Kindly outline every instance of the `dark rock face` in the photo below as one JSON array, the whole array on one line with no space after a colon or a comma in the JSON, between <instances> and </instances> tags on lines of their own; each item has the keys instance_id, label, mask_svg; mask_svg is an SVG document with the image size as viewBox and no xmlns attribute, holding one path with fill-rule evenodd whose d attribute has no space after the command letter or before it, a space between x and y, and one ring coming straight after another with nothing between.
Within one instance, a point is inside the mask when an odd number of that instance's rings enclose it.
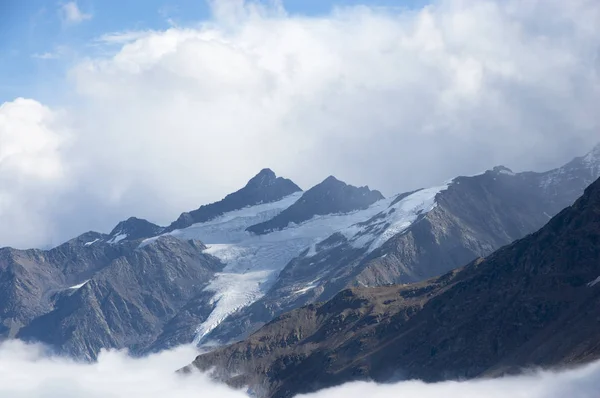
<instances>
[{"instance_id":1,"label":"dark rock face","mask_svg":"<svg viewBox=\"0 0 600 398\"><path fill-rule=\"evenodd\" d=\"M187 227L195 223L208 221L217 217L227 212L258 204L274 202L301 190L298 186L288 179L277 177L273 171L269 169L263 169L254 177L241 189L228 195L220 201L207 205L202 206L196 210L184 213L164 231L166 232Z\"/></svg>"},{"instance_id":2,"label":"dark rock face","mask_svg":"<svg viewBox=\"0 0 600 398\"><path fill-rule=\"evenodd\" d=\"M375 190L371 190L367 187L362 187L358 188L338 180L334 177L330 176L322 182L305 192L299 200L291 206L272 219L268 221L247 228L247 231L258 234L262 234L287 227L291 223L300 223L310 219L314 216L319 215L342 213L347 213L356 210L365 209L375 202L384 198L380 192Z\"/></svg>"},{"instance_id":3,"label":"dark rock face","mask_svg":"<svg viewBox=\"0 0 600 398\"><path fill-rule=\"evenodd\" d=\"M382 382L414 378L430 381L504 374L529 366L567 366L600 358L600 347L597 343L600 300L600 248L600 179L590 186L576 203L553 218L540 230L464 267L428 281L410 285L395 285L372 288L355 288L344 290L325 303L312 304L279 316L245 340L198 357L193 365L204 370L215 367L215 375L235 386L250 384L261 396L287 397L352 380L371 379Z\"/></svg>"},{"instance_id":4,"label":"dark rock face","mask_svg":"<svg viewBox=\"0 0 600 398\"><path fill-rule=\"evenodd\" d=\"M146 220L133 217L130 218L119 223L109 234L109 241L122 240L124 239L129 240L134 240L143 239L155 236L161 233L165 229Z\"/></svg>"}]
</instances>

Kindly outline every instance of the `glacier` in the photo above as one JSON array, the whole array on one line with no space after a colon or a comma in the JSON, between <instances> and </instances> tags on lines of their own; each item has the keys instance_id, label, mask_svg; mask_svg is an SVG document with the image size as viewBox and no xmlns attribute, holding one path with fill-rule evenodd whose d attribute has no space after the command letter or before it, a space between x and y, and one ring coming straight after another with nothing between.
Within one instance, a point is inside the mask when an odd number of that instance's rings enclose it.
<instances>
[{"instance_id":1,"label":"glacier","mask_svg":"<svg viewBox=\"0 0 600 398\"><path fill-rule=\"evenodd\" d=\"M200 344L204 337L232 313L260 299L274 283L280 271L294 258L304 252L308 255L316 254L316 245L336 232L343 234L353 246L366 248L370 251L374 250L390 238L404 231L421 215L430 211L436 206L435 196L449 186L451 180L439 186L420 190L396 201L398 195L380 200L365 209L348 213L317 216L299 224L290 224L286 228L259 235L245 231L250 226L271 219L299 199L304 192L295 193L275 202L251 206L226 213L210 221L194 224L186 228L172 231L166 234L182 239L193 239L201 241L207 246L205 252L219 258L225 265L204 290L213 293L211 301L215 308L203 323L199 325L196 331L195 343ZM142 241L141 246L148 245L159 237L154 237ZM305 286L295 293L300 295L314 286Z\"/></svg>"}]
</instances>

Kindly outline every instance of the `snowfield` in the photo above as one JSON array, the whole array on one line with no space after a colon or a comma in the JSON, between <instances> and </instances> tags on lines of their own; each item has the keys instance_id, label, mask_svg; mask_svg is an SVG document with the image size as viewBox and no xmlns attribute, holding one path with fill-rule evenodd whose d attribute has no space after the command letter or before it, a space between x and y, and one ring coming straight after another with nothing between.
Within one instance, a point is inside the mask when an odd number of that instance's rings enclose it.
<instances>
[{"instance_id":1,"label":"snowfield","mask_svg":"<svg viewBox=\"0 0 600 398\"><path fill-rule=\"evenodd\" d=\"M272 285L280 271L295 257L306 251L308 256L315 254L315 244L340 231L355 247L367 247L371 251L382 245L385 241L409 227L420 215L432 210L436 205L435 196L449 186L449 182L444 185L415 192L392 205L396 196L380 200L366 209L348 213L317 216L300 224L291 224L287 228L258 236L245 231L247 227L271 219L303 196L301 191L276 202L257 205L230 212L208 222L198 223L184 229L172 231L169 235L182 239L194 239L202 241L207 247L206 252L220 259L227 265L204 290L215 293L211 302L215 304L213 312L197 329L195 341L199 345L203 338L229 315L261 298ZM158 237L143 240L141 246L149 244ZM295 293L302 293L315 286L305 286Z\"/></svg>"}]
</instances>

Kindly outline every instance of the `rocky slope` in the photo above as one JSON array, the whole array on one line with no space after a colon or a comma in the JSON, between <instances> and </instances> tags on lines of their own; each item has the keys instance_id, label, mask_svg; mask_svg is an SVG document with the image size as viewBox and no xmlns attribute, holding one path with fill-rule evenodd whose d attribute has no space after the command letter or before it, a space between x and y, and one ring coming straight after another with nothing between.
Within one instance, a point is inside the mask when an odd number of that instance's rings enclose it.
<instances>
[{"instance_id":1,"label":"rocky slope","mask_svg":"<svg viewBox=\"0 0 600 398\"><path fill-rule=\"evenodd\" d=\"M128 348L134 353L142 351L159 336L164 325L187 303L202 292L207 283L214 277L214 273L222 269L222 262L202 252L206 247L200 242L163 237L139 250L134 250L114 259L90 278L76 285L57 291L51 299L53 303L52 310L35 318L20 330L16 337L27 341L31 340L46 343L61 352L79 358L94 359L101 348Z\"/></svg>"},{"instance_id":2,"label":"rocky slope","mask_svg":"<svg viewBox=\"0 0 600 398\"><path fill-rule=\"evenodd\" d=\"M50 250L17 250L9 248L0 249L0 338L16 338L47 343L58 352L82 359L95 359L101 348L130 348L134 353L144 351L160 334L164 325L178 312L195 297L202 294L205 287L223 267L221 261L203 252L207 248L200 242L163 237L139 250L140 239L132 239L136 232L131 226L153 227L150 223L130 219L115 228L118 233L104 234L89 232ZM144 236L143 230L137 229L139 233Z\"/></svg>"},{"instance_id":3,"label":"rocky slope","mask_svg":"<svg viewBox=\"0 0 600 398\"><path fill-rule=\"evenodd\" d=\"M27 324L37 317L53 309L54 294L66 288L89 278L112 260L121 256L133 248L127 244L118 245L98 244L92 245L88 242L99 242L108 235L90 232L48 251L34 249L28 250L18 250L10 248L0 248L0 338L10 338L15 336L23 326Z\"/></svg>"},{"instance_id":4,"label":"rocky slope","mask_svg":"<svg viewBox=\"0 0 600 398\"><path fill-rule=\"evenodd\" d=\"M215 368L214 374L236 386L249 384L260 396L287 397L351 380L370 379L382 382L408 378L418 378L429 381L504 374L530 366L570 366L600 357L600 345L597 338L600 314L600 179L590 186L575 204L561 212L538 231L464 267L428 281L410 285L396 285L373 288L353 288L344 290L325 303L312 304L279 316L245 340L198 357L192 365L204 370Z\"/></svg>"}]
</instances>

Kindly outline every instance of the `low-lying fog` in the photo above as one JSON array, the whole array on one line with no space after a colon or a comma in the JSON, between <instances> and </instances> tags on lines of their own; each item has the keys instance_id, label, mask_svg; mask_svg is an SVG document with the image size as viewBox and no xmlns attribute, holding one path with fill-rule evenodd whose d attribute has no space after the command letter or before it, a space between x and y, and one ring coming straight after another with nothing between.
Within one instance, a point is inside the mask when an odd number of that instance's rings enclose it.
<instances>
[{"instance_id":1,"label":"low-lying fog","mask_svg":"<svg viewBox=\"0 0 600 398\"><path fill-rule=\"evenodd\" d=\"M48 356L44 347L15 341L0 343L0 397L21 398L111 398L115 397L174 398L247 397L244 391L236 391L210 380L201 374L191 377L178 376L173 371L190 363L197 353L193 347L186 346L139 359L130 357L124 352L102 352L97 363L85 364L54 356ZM507 397L514 398L597 398L600 391L600 361L578 369L564 372L537 372L522 376L490 380L428 384L417 381L411 381L385 385L370 383L352 383L310 394L314 398L394 398L398 397L409 398L483 398Z\"/></svg>"}]
</instances>

